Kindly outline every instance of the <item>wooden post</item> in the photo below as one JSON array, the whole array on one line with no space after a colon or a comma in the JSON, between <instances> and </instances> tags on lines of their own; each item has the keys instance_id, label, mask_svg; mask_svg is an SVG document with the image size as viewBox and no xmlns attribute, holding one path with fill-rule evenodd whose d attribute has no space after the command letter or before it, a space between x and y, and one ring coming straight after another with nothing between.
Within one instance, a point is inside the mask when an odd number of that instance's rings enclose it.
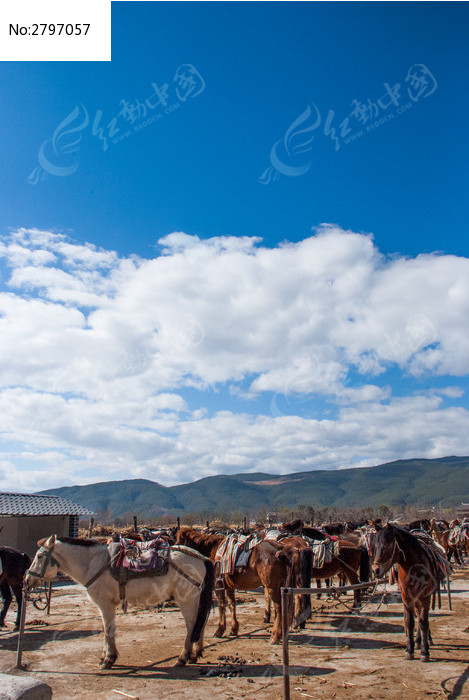
<instances>
[{"instance_id":1,"label":"wooden post","mask_svg":"<svg viewBox=\"0 0 469 700\"><path fill-rule=\"evenodd\" d=\"M27 595L25 585L23 585L22 596L22 604L20 620L17 651L16 668L21 669L22 667L21 663L22 659L23 640L24 634L25 621L27 600Z\"/></svg>"},{"instance_id":2,"label":"wooden post","mask_svg":"<svg viewBox=\"0 0 469 700\"><path fill-rule=\"evenodd\" d=\"M180 518L178 515L177 520L177 531L181 530L180 529Z\"/></svg>"},{"instance_id":3,"label":"wooden post","mask_svg":"<svg viewBox=\"0 0 469 700\"><path fill-rule=\"evenodd\" d=\"M137 517L135 514L133 517L134 528L134 532L137 532Z\"/></svg>"},{"instance_id":4,"label":"wooden post","mask_svg":"<svg viewBox=\"0 0 469 700\"><path fill-rule=\"evenodd\" d=\"M246 532L247 529L247 519L245 515L243 522L243 527Z\"/></svg>"},{"instance_id":5,"label":"wooden post","mask_svg":"<svg viewBox=\"0 0 469 700\"><path fill-rule=\"evenodd\" d=\"M48 586L47 595L47 615L50 615L51 602L52 590L52 581L49 581L46 585Z\"/></svg>"},{"instance_id":6,"label":"wooden post","mask_svg":"<svg viewBox=\"0 0 469 700\"><path fill-rule=\"evenodd\" d=\"M288 619L289 597L290 593L288 588L281 588L281 604L282 626L282 651L283 673L283 680L284 700L290 700L289 660L288 635Z\"/></svg>"},{"instance_id":7,"label":"wooden post","mask_svg":"<svg viewBox=\"0 0 469 700\"><path fill-rule=\"evenodd\" d=\"M95 518L91 517L89 523L89 539L93 538L92 537L92 532L94 524L94 519Z\"/></svg>"},{"instance_id":8,"label":"wooden post","mask_svg":"<svg viewBox=\"0 0 469 700\"><path fill-rule=\"evenodd\" d=\"M206 528L209 528L210 524L209 526L209 522L207 519L206 524Z\"/></svg>"}]
</instances>

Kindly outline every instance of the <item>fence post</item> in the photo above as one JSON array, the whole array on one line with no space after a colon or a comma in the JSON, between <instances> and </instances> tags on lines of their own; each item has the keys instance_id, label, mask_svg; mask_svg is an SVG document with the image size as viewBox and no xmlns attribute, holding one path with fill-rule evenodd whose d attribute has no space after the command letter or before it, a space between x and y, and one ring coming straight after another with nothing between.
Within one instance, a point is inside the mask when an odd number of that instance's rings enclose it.
<instances>
[{"instance_id":1,"label":"fence post","mask_svg":"<svg viewBox=\"0 0 469 700\"><path fill-rule=\"evenodd\" d=\"M89 539L93 538L92 537L92 532L94 524L94 519L95 518L91 517L89 523Z\"/></svg>"},{"instance_id":2,"label":"fence post","mask_svg":"<svg viewBox=\"0 0 469 700\"><path fill-rule=\"evenodd\" d=\"M177 520L177 531L181 530L180 529L180 518L178 515Z\"/></svg>"},{"instance_id":3,"label":"fence post","mask_svg":"<svg viewBox=\"0 0 469 700\"><path fill-rule=\"evenodd\" d=\"M22 661L23 642L25 622L26 610L27 601L29 596L26 590L25 584L23 584L22 593L22 601L20 621L18 639L17 653L16 666L17 670L22 668L21 660Z\"/></svg>"},{"instance_id":4,"label":"fence post","mask_svg":"<svg viewBox=\"0 0 469 700\"><path fill-rule=\"evenodd\" d=\"M137 532L137 517L135 514L133 517L134 528L134 532Z\"/></svg>"},{"instance_id":5,"label":"fence post","mask_svg":"<svg viewBox=\"0 0 469 700\"><path fill-rule=\"evenodd\" d=\"M288 635L288 620L289 598L290 593L288 588L281 588L281 604L282 626L282 652L283 674L283 680L284 700L290 700L289 660Z\"/></svg>"}]
</instances>

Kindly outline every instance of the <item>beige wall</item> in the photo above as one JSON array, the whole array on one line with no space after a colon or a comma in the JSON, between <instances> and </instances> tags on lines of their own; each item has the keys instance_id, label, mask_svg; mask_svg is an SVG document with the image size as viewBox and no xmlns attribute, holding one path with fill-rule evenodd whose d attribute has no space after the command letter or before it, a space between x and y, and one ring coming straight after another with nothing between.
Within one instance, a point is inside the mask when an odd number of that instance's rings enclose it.
<instances>
[{"instance_id":1,"label":"beige wall","mask_svg":"<svg viewBox=\"0 0 469 700\"><path fill-rule=\"evenodd\" d=\"M42 538L54 534L61 536L68 536L69 532L69 516L0 516L0 537L0 546L10 546L25 552L33 557L37 549L37 541Z\"/></svg>"}]
</instances>

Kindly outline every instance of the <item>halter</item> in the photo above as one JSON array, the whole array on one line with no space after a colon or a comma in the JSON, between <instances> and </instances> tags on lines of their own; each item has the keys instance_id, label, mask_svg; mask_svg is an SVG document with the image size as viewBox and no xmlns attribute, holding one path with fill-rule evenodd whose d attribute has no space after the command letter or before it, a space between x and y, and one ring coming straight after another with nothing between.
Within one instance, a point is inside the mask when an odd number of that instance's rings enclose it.
<instances>
[{"instance_id":1,"label":"halter","mask_svg":"<svg viewBox=\"0 0 469 700\"><path fill-rule=\"evenodd\" d=\"M43 579L46 571L49 565L55 566L59 567L59 563L52 555L53 547L49 549L41 545L38 550L37 554L44 554L44 560L42 566L41 572L37 573L30 568L27 573L31 576L36 578Z\"/></svg>"},{"instance_id":2,"label":"halter","mask_svg":"<svg viewBox=\"0 0 469 700\"><path fill-rule=\"evenodd\" d=\"M382 566L385 571L389 569L392 565L392 561L394 557L396 549L397 546L397 548L401 554L403 554L405 560L405 556L403 551L399 545L398 544L396 536L394 539L393 549L390 557L386 562L385 564L380 563L379 565Z\"/></svg>"}]
</instances>

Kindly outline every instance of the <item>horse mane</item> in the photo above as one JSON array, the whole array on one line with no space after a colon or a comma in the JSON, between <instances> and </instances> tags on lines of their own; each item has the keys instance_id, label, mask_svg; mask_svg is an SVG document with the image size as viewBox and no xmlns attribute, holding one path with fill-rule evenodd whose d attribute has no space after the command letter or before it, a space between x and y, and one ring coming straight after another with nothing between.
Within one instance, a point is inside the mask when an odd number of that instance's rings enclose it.
<instances>
[{"instance_id":1,"label":"horse mane","mask_svg":"<svg viewBox=\"0 0 469 700\"><path fill-rule=\"evenodd\" d=\"M403 544L409 547L420 550L425 553L425 548L418 539L418 538L413 535L406 529L396 525L388 523L388 527L392 533L394 533L397 537L399 544Z\"/></svg>"},{"instance_id":2,"label":"horse mane","mask_svg":"<svg viewBox=\"0 0 469 700\"><path fill-rule=\"evenodd\" d=\"M94 540L83 538L79 538L63 536L56 538L61 542L69 544L87 547L93 547L102 546L104 542L99 542Z\"/></svg>"},{"instance_id":3,"label":"horse mane","mask_svg":"<svg viewBox=\"0 0 469 700\"><path fill-rule=\"evenodd\" d=\"M177 544L182 544L190 547L192 546L206 556L210 556L211 550L225 539L225 535L221 534L208 534L193 528L188 527L186 528L182 528L178 531L176 541Z\"/></svg>"},{"instance_id":4,"label":"horse mane","mask_svg":"<svg viewBox=\"0 0 469 700\"><path fill-rule=\"evenodd\" d=\"M302 528L302 535L306 535L306 536L311 538L311 539L323 541L328 536L319 530L313 527L306 527L306 526Z\"/></svg>"}]
</instances>

